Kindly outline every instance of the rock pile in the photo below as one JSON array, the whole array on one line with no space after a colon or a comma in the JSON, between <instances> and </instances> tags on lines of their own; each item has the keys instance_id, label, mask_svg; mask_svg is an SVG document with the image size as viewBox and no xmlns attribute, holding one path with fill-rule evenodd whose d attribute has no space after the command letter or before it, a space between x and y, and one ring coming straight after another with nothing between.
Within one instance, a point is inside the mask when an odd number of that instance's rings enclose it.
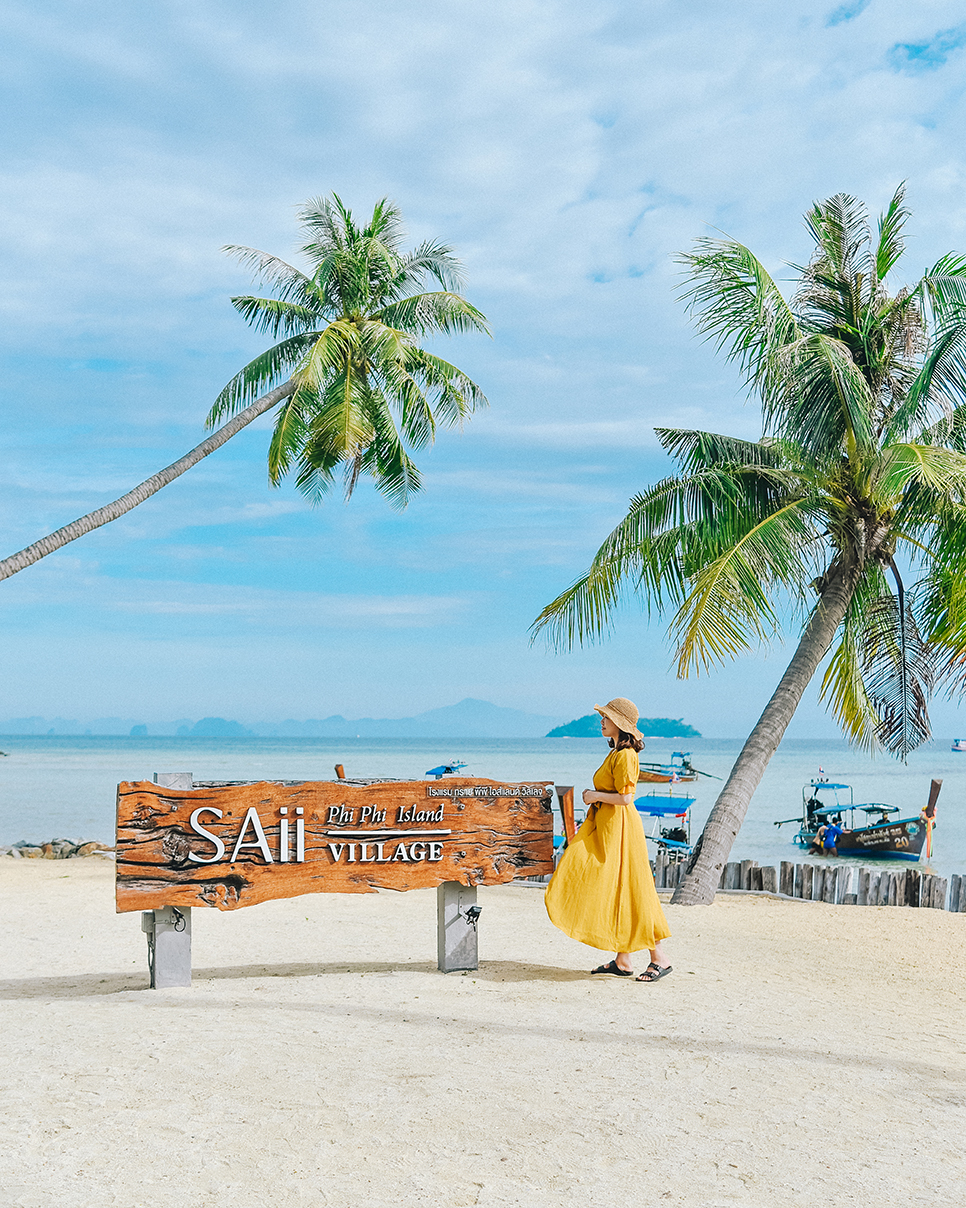
<instances>
[{"instance_id":1,"label":"rock pile","mask_svg":"<svg viewBox=\"0 0 966 1208\"><path fill-rule=\"evenodd\" d=\"M64 859L114 853L114 849L95 841L76 841L60 838L41 844L34 844L24 840L10 846L0 846L0 855L14 858L53 859Z\"/></svg>"}]
</instances>

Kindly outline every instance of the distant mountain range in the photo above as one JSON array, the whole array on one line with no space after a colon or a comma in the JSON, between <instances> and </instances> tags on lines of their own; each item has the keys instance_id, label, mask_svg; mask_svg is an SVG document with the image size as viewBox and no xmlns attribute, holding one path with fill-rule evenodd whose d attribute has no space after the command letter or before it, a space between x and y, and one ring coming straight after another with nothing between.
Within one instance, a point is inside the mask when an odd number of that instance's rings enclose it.
<instances>
[{"instance_id":1,"label":"distant mountain range","mask_svg":"<svg viewBox=\"0 0 966 1208\"><path fill-rule=\"evenodd\" d=\"M183 718L169 723L146 723L134 718L102 718L87 722L36 717L11 719L0 723L0 733L7 735L57 736L206 737L335 737L524 738L541 737L562 720L558 717L535 715L467 697L457 704L427 711L411 717L348 719L341 715L302 721L265 722L244 724L230 719L207 717L197 721Z\"/></svg>"}]
</instances>

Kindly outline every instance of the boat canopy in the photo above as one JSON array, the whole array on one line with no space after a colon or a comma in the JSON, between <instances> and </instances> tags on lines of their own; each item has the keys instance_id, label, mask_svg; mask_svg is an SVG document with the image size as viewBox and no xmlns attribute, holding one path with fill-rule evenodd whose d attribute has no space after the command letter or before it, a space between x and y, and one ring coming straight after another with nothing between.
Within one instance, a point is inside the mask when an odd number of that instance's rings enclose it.
<instances>
[{"instance_id":1,"label":"boat canopy","mask_svg":"<svg viewBox=\"0 0 966 1208\"><path fill-rule=\"evenodd\" d=\"M684 798L673 800L642 797L635 800L635 806L640 813L654 817L682 817L688 812L695 799Z\"/></svg>"},{"instance_id":2,"label":"boat canopy","mask_svg":"<svg viewBox=\"0 0 966 1208\"><path fill-rule=\"evenodd\" d=\"M832 805L817 809L813 811L814 816L819 817L826 818L833 815L840 814L851 807L847 805Z\"/></svg>"},{"instance_id":3,"label":"boat canopy","mask_svg":"<svg viewBox=\"0 0 966 1208\"><path fill-rule=\"evenodd\" d=\"M866 804L858 805L855 808L859 809L867 814L880 813L898 813L900 807L895 807L880 803L870 803Z\"/></svg>"},{"instance_id":4,"label":"boat canopy","mask_svg":"<svg viewBox=\"0 0 966 1208\"><path fill-rule=\"evenodd\" d=\"M826 781L813 781L809 782L809 787L816 789L823 790L821 789L840 791L846 791L850 790L851 786L839 783L833 783Z\"/></svg>"}]
</instances>

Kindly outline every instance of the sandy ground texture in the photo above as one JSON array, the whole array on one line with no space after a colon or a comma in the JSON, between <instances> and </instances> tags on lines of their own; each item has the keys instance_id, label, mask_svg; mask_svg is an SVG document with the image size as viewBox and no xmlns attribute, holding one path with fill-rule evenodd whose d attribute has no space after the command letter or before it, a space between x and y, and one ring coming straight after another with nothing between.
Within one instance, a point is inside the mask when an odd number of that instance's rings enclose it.
<instances>
[{"instance_id":1,"label":"sandy ground texture","mask_svg":"<svg viewBox=\"0 0 966 1208\"><path fill-rule=\"evenodd\" d=\"M191 1208L330 1205L368 1208L609 1205L763 1206L962 1205L966 1177L966 1013L963 1008L966 915L728 897L707 908L669 908L674 974L654 985L588 977L600 956L555 931L545 917L540 889L511 886L481 890L480 971L442 976L435 969L435 891L299 898L230 913L194 912L194 985L186 990L149 991L139 916L113 914L111 864L95 860L0 862L0 1204L17 1208Z\"/></svg>"}]
</instances>

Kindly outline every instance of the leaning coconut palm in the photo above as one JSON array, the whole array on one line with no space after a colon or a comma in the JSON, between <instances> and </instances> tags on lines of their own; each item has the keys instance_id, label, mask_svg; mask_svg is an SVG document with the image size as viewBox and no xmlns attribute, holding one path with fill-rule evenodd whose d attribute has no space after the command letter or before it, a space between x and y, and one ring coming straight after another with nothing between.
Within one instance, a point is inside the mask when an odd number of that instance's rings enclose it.
<instances>
[{"instance_id":1,"label":"leaning coconut palm","mask_svg":"<svg viewBox=\"0 0 966 1208\"><path fill-rule=\"evenodd\" d=\"M816 246L790 303L748 248L727 239L701 239L683 261L691 278L686 298L700 330L740 366L763 405L764 435L757 443L698 431L658 429L659 439L681 470L633 499L627 516L600 548L588 573L548 606L534 624L559 648L596 638L606 632L624 595L631 589L657 610L675 609L671 626L680 677L725 661L778 637L788 604L800 608L804 627L794 656L743 749L709 817L673 901L687 904L708 903L759 781L811 679L831 649L821 693L852 742L903 758L930 735L927 700L938 684L958 692L966 681L966 260L946 255L912 287L890 294L885 281L903 250L902 231L907 215L900 188L872 235L863 206L845 194L816 205L805 219Z\"/></svg>"},{"instance_id":2,"label":"leaning coconut palm","mask_svg":"<svg viewBox=\"0 0 966 1208\"><path fill-rule=\"evenodd\" d=\"M361 228L338 197L310 201L299 213L305 239L301 251L310 265L306 273L267 253L235 246L224 249L252 267L272 286L275 297L236 296L231 303L253 326L282 339L240 371L225 387L208 416L208 426L232 417L192 451L121 497L0 561L0 579L7 578L81 536L127 513L208 455L257 417L281 404L269 452L269 476L274 485L293 469L298 487L316 502L329 487L340 464L344 469L347 498L361 475L369 475L393 505L403 507L421 482L408 451L431 445L438 427L458 426L486 400L477 385L452 364L420 347L420 341L433 335L488 330L484 316L458 293L460 266L448 246L429 240L408 253L402 250L403 233L399 209L387 200L378 202L367 225ZM423 291L427 278L441 285L440 291Z\"/></svg>"}]
</instances>

